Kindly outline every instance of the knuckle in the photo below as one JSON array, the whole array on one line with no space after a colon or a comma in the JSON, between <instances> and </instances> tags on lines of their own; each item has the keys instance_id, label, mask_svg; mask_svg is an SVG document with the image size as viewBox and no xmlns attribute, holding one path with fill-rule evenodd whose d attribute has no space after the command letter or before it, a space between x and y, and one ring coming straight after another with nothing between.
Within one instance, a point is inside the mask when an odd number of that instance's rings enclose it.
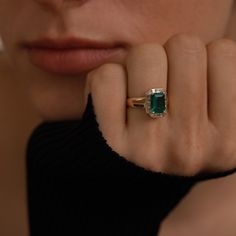
<instances>
[{"instance_id":1,"label":"knuckle","mask_svg":"<svg viewBox=\"0 0 236 236\"><path fill-rule=\"evenodd\" d=\"M120 155L120 156L128 158L129 156L129 155L127 151L128 150L130 149L127 146L126 133L124 132L120 132L118 135L118 132L112 132L113 130L106 135L104 133L104 136L106 136L107 143L112 149L114 151Z\"/></svg>"},{"instance_id":2,"label":"knuckle","mask_svg":"<svg viewBox=\"0 0 236 236\"><path fill-rule=\"evenodd\" d=\"M106 63L95 69L87 74L87 83L88 83L90 88L92 89L97 87L99 84L104 83L106 84L113 80L112 74L113 75L122 71L122 65L114 63Z\"/></svg>"},{"instance_id":3,"label":"knuckle","mask_svg":"<svg viewBox=\"0 0 236 236\"><path fill-rule=\"evenodd\" d=\"M201 145L200 141L195 139L187 138L179 143L177 147L174 155L172 159L174 162L177 170L179 174L187 176L193 176L199 173L202 169L205 158L203 145Z\"/></svg>"},{"instance_id":4,"label":"knuckle","mask_svg":"<svg viewBox=\"0 0 236 236\"><path fill-rule=\"evenodd\" d=\"M137 145L133 145L133 141L129 140L132 142L128 144L127 150L129 150L127 157L128 160L134 163L138 166L143 168L147 170L152 170L150 171L158 172L162 171L162 166L163 166L166 159L166 150L164 149L162 144L158 144L155 142L145 142L147 141L134 142L138 144ZM136 147L138 146L139 148Z\"/></svg>"},{"instance_id":5,"label":"knuckle","mask_svg":"<svg viewBox=\"0 0 236 236\"><path fill-rule=\"evenodd\" d=\"M96 74L96 76L102 79L103 78L110 78L110 75L113 74L115 73L113 72L117 72L116 71L121 69L121 65L113 63L106 63L102 65L95 70Z\"/></svg>"},{"instance_id":6,"label":"knuckle","mask_svg":"<svg viewBox=\"0 0 236 236\"><path fill-rule=\"evenodd\" d=\"M146 60L150 58L155 57L155 60L158 60L158 58L163 59L161 58L166 58L166 53L164 49L164 47L159 44L155 43L143 43L145 44L140 44L131 48L126 58L127 65L128 65L134 61L140 60L144 62L144 64Z\"/></svg>"},{"instance_id":7,"label":"knuckle","mask_svg":"<svg viewBox=\"0 0 236 236\"><path fill-rule=\"evenodd\" d=\"M235 162L236 152L235 139L230 139L232 140L225 141L222 145L220 149L221 149L221 156L224 161L224 164L226 168L231 168L233 167L232 162Z\"/></svg>"},{"instance_id":8,"label":"knuckle","mask_svg":"<svg viewBox=\"0 0 236 236\"><path fill-rule=\"evenodd\" d=\"M182 168L180 169L182 173L180 174L187 176L193 176L199 173L201 169L201 158L199 158L199 153L197 152L192 151L191 153L187 153L181 157L179 157L179 161L181 165L178 165Z\"/></svg>"},{"instance_id":9,"label":"knuckle","mask_svg":"<svg viewBox=\"0 0 236 236\"><path fill-rule=\"evenodd\" d=\"M191 33L180 33L171 37L165 44L167 49L172 49L176 48L182 51L182 52L191 53L195 53L202 52L205 50L205 46L202 40L198 37Z\"/></svg>"},{"instance_id":10,"label":"knuckle","mask_svg":"<svg viewBox=\"0 0 236 236\"><path fill-rule=\"evenodd\" d=\"M222 172L235 168L236 164L236 154L235 139L224 141L223 142L221 138L220 140L222 141L217 142L216 148L215 148L210 153L212 157L208 167L209 168L211 172ZM206 170L209 171L208 169Z\"/></svg>"},{"instance_id":11,"label":"knuckle","mask_svg":"<svg viewBox=\"0 0 236 236\"><path fill-rule=\"evenodd\" d=\"M221 54L222 55L232 57L236 57L236 44L233 40L225 38L222 38L208 44L207 47L208 53L215 55Z\"/></svg>"}]
</instances>

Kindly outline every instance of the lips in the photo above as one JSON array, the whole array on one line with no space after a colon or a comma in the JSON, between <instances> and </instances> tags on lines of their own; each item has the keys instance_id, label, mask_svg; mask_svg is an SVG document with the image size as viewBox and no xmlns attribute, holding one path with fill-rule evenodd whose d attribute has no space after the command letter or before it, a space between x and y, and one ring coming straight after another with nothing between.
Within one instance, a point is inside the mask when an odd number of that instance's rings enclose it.
<instances>
[{"instance_id":1,"label":"lips","mask_svg":"<svg viewBox=\"0 0 236 236\"><path fill-rule=\"evenodd\" d=\"M124 55L124 46L119 43L111 42L101 42L82 39L71 37L72 38L61 39L57 39L45 38L31 42L25 43L24 42L23 47L27 49L30 61L34 65L45 71L56 74L63 75L75 75L83 73L91 70L107 62L119 62Z\"/></svg>"}]
</instances>

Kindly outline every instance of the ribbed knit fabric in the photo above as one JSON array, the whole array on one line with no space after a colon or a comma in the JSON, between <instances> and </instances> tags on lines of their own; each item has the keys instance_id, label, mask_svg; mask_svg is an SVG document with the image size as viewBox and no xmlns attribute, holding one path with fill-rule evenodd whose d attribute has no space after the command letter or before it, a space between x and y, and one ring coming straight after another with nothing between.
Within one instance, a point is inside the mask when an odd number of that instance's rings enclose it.
<instances>
[{"instance_id":1,"label":"ribbed knit fabric","mask_svg":"<svg viewBox=\"0 0 236 236\"><path fill-rule=\"evenodd\" d=\"M114 151L108 146L99 129L93 109L91 96L89 95L88 104L82 120L53 122L45 122L39 125L33 132L28 143L27 160L28 199L29 219L31 236L55 236L60 235L73 236L156 236L161 222L173 208L197 181L193 178L177 177L148 171L131 163Z\"/></svg>"}]
</instances>

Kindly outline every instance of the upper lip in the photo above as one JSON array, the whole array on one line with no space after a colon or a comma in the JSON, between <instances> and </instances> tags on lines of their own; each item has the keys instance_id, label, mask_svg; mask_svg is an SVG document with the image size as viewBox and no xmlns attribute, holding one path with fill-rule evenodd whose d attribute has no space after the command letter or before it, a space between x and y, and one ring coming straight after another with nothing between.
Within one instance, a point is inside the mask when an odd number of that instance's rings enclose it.
<instances>
[{"instance_id":1,"label":"upper lip","mask_svg":"<svg viewBox=\"0 0 236 236\"><path fill-rule=\"evenodd\" d=\"M123 43L115 42L95 41L90 39L80 38L72 36L71 37L59 38L44 37L23 43L23 46L29 48L38 48L59 49L64 49L83 48L95 48L99 49L121 47Z\"/></svg>"}]
</instances>

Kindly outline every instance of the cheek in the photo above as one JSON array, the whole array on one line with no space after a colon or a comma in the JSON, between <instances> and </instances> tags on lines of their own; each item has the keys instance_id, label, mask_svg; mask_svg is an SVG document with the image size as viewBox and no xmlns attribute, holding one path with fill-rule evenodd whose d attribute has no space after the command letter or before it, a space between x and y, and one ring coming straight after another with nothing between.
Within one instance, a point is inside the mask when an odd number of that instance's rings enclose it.
<instances>
[{"instance_id":1,"label":"cheek","mask_svg":"<svg viewBox=\"0 0 236 236\"><path fill-rule=\"evenodd\" d=\"M69 81L64 79L60 80L57 78L49 78L45 79L34 76L34 78L29 78L29 85L27 90L29 94L29 97L35 110L38 114L43 120L53 120L76 119L81 118L85 108L86 102L84 99L84 95L85 89L84 84L85 80L83 78L79 78ZM56 79L57 81L53 80Z\"/></svg>"},{"instance_id":2,"label":"cheek","mask_svg":"<svg viewBox=\"0 0 236 236\"><path fill-rule=\"evenodd\" d=\"M126 7L129 8L132 19L130 17L130 29L133 34L133 42L143 43L141 42L155 41L164 44L169 38L175 34L183 32L190 32L198 36L206 43L223 36L227 26L228 19L231 13L233 0L187 0L180 0L173 2L173 0L166 0L154 1L150 0L148 3L143 1L137 1L137 5L132 7L131 1L126 1Z\"/></svg>"},{"instance_id":3,"label":"cheek","mask_svg":"<svg viewBox=\"0 0 236 236\"><path fill-rule=\"evenodd\" d=\"M192 32L195 33L195 32L207 43L216 39L224 36L228 26L228 22L230 17L232 13L232 6L233 0L198 0L198 4L195 4L195 8L190 17L192 17Z\"/></svg>"}]
</instances>

